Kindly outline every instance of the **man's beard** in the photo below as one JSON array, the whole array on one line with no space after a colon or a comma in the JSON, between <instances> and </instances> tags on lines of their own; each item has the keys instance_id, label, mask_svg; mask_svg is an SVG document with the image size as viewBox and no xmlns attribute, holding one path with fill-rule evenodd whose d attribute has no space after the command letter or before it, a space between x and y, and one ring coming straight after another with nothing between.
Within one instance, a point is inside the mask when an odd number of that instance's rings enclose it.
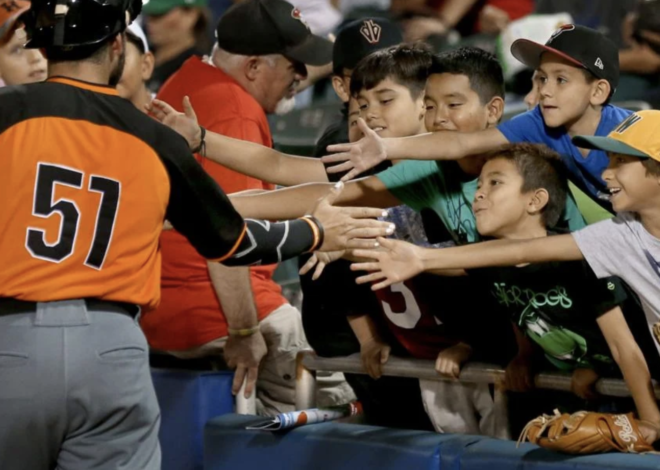
<instances>
[{"instance_id":1,"label":"man's beard","mask_svg":"<svg viewBox=\"0 0 660 470\"><path fill-rule=\"evenodd\" d=\"M284 98L279 101L276 106L274 113L277 115L283 115L287 114L292 111L295 107L296 101L294 96L288 98Z\"/></svg>"},{"instance_id":2,"label":"man's beard","mask_svg":"<svg viewBox=\"0 0 660 470\"><path fill-rule=\"evenodd\" d=\"M109 79L109 83L110 87L116 88L123 74L125 64L125 60L126 56L125 49L123 49L120 55L116 66L111 72Z\"/></svg>"}]
</instances>

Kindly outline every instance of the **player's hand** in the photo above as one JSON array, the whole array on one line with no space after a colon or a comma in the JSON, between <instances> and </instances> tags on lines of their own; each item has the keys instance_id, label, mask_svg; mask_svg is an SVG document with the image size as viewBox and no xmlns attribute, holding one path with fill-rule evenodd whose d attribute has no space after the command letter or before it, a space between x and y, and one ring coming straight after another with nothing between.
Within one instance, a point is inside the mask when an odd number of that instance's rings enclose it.
<instances>
[{"instance_id":1,"label":"player's hand","mask_svg":"<svg viewBox=\"0 0 660 470\"><path fill-rule=\"evenodd\" d=\"M462 366L472 355L472 347L465 343L459 343L440 352L436 360L435 367L436 371L441 375L457 379L459 378L460 370Z\"/></svg>"},{"instance_id":2,"label":"player's hand","mask_svg":"<svg viewBox=\"0 0 660 470\"><path fill-rule=\"evenodd\" d=\"M533 377L534 373L531 360L528 356L519 356L510 361L505 371L504 388L507 390L517 392L526 392L532 390L534 387Z\"/></svg>"},{"instance_id":3,"label":"player's hand","mask_svg":"<svg viewBox=\"0 0 660 470\"><path fill-rule=\"evenodd\" d=\"M184 137L187 141L191 149L199 148L201 141L201 130L199 126L195 112L187 95L183 100L183 105L184 113L178 112L166 102L156 99L146 106L147 111L155 118L163 124L171 128Z\"/></svg>"},{"instance_id":4,"label":"player's hand","mask_svg":"<svg viewBox=\"0 0 660 470\"><path fill-rule=\"evenodd\" d=\"M267 354L267 345L261 332L257 332L249 336L229 336L224 349L224 355L227 365L231 368L236 368L232 388L232 392L235 396L239 391L244 381L247 380L245 390L245 398L249 398L255 389L258 376L259 366L263 357Z\"/></svg>"},{"instance_id":5,"label":"player's hand","mask_svg":"<svg viewBox=\"0 0 660 470\"><path fill-rule=\"evenodd\" d=\"M423 271L423 263L421 259L421 248L407 242L382 238L378 238L379 248L368 250L357 249L352 254L358 258L364 258L369 261L354 263L350 266L353 271L366 271L371 272L356 279L358 284L373 283L372 290L378 290L399 282L402 282L419 274Z\"/></svg>"},{"instance_id":6,"label":"player's hand","mask_svg":"<svg viewBox=\"0 0 660 470\"><path fill-rule=\"evenodd\" d=\"M377 379L382 376L382 366L388 361L391 350L391 347L387 344L378 339L373 339L361 345L361 351L360 351L362 363L364 368L370 377Z\"/></svg>"},{"instance_id":7,"label":"player's hand","mask_svg":"<svg viewBox=\"0 0 660 470\"><path fill-rule=\"evenodd\" d=\"M599 380L599 375L592 369L581 368L574 370L571 380L571 391L580 398L587 400L597 399L598 395L594 388L595 383Z\"/></svg>"},{"instance_id":8,"label":"player's hand","mask_svg":"<svg viewBox=\"0 0 660 470\"><path fill-rule=\"evenodd\" d=\"M358 126L364 137L358 141L354 143L339 144L328 146L327 150L330 152L339 152L322 158L323 163L339 163L336 165L332 166L327 169L328 173L340 173L345 171L349 172L340 180L345 181L353 179L357 176L365 171L374 167L387 158L386 146L382 138L374 131L368 127L364 120L361 118L357 120Z\"/></svg>"},{"instance_id":9,"label":"player's hand","mask_svg":"<svg viewBox=\"0 0 660 470\"><path fill-rule=\"evenodd\" d=\"M316 251L299 271L299 275L306 275L310 270L316 266L316 268L312 276L312 280L317 280L321 275L327 265L343 257L346 251L344 250L338 250L340 251L325 252Z\"/></svg>"},{"instance_id":10,"label":"player's hand","mask_svg":"<svg viewBox=\"0 0 660 470\"><path fill-rule=\"evenodd\" d=\"M324 231L324 241L319 251L336 251L355 248L371 248L376 246L376 237L389 235L395 231L393 223L376 220L376 218L386 216L386 212L381 209L348 207L337 207L333 205L343 190L343 183L337 183L327 195L319 200L311 214L320 221Z\"/></svg>"}]
</instances>

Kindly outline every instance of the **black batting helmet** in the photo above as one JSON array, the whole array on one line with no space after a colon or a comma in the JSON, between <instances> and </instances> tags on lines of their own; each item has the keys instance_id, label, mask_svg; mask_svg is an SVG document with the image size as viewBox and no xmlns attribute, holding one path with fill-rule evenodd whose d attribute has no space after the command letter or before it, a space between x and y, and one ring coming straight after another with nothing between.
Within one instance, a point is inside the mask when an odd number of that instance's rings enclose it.
<instances>
[{"instance_id":1,"label":"black batting helmet","mask_svg":"<svg viewBox=\"0 0 660 470\"><path fill-rule=\"evenodd\" d=\"M83 46L91 46L125 30L127 24L138 16L142 7L142 0L32 0L31 7L24 17L24 21L28 40L25 48L48 48L52 47L68 49Z\"/></svg>"}]
</instances>

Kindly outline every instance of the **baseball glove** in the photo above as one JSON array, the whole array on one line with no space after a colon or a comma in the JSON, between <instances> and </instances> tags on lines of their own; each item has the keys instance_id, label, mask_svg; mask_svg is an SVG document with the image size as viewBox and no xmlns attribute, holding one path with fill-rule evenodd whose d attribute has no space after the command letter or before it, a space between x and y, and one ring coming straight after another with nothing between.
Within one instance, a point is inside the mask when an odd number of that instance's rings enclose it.
<instances>
[{"instance_id":1,"label":"baseball glove","mask_svg":"<svg viewBox=\"0 0 660 470\"><path fill-rule=\"evenodd\" d=\"M653 452L653 447L648 444L641 433L632 414L610 414L582 411L571 414L561 414L556 409L553 415L543 415L529 422L523 430L517 444L526 440L543 447L554 451L572 454L589 454L616 451L634 453Z\"/></svg>"}]
</instances>

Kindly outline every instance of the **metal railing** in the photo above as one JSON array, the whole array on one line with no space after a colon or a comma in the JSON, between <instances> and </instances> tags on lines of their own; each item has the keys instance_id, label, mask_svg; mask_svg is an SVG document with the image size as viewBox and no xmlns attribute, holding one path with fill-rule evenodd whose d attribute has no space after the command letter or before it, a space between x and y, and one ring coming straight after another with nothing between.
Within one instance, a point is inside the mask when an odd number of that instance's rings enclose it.
<instances>
[{"instance_id":1,"label":"metal railing","mask_svg":"<svg viewBox=\"0 0 660 470\"><path fill-rule=\"evenodd\" d=\"M298 359L298 367L296 381L296 409L304 409L314 407L316 394L314 372L319 371L365 374L359 354L343 357L329 358L317 357L313 351L300 352ZM391 357L382 368L383 376L403 377L432 380L454 380L439 375L435 370L435 361L407 358ZM461 370L458 381L469 383L498 383L504 379L505 370L491 364L479 363L467 363ZM537 388L571 392L571 374L559 372L543 372L535 376L534 383ZM630 392L623 379L601 378L595 383L595 389L600 395L619 397L630 397ZM653 385L656 398L660 400L660 387L654 380Z\"/></svg>"}]
</instances>

